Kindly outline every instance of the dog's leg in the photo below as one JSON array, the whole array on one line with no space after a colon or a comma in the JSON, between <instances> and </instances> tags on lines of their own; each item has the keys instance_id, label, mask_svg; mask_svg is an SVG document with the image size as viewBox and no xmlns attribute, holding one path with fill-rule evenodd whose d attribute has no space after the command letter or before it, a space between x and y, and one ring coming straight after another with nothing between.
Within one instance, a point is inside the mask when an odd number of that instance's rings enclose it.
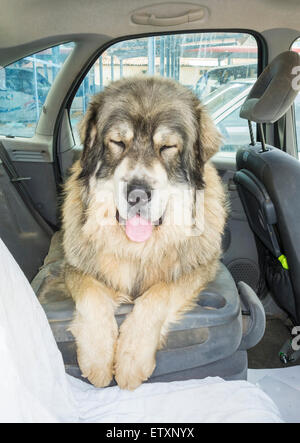
<instances>
[{"instance_id":1,"label":"dog's leg","mask_svg":"<svg viewBox=\"0 0 300 443\"><path fill-rule=\"evenodd\" d=\"M76 304L76 313L70 329L76 340L77 348L77 358L83 377L86 377L95 387L103 387L109 385L113 374L113 361L116 342L118 334L118 329L114 314L114 311L117 306L117 294L92 277L73 270L67 270L65 278L67 286Z\"/></svg>"},{"instance_id":2,"label":"dog's leg","mask_svg":"<svg viewBox=\"0 0 300 443\"><path fill-rule=\"evenodd\" d=\"M155 367L155 356L156 352L163 344L168 331L170 324L178 321L183 313L193 308L199 292L204 289L208 282L213 279L216 271L216 263L213 265L209 266L206 273L202 268L185 277L179 279L174 283L169 284L163 283L154 285L135 301L135 305L132 311L121 326L115 357L115 377L119 386L124 389L135 389L144 381L148 379L152 373Z\"/></svg>"}]
</instances>

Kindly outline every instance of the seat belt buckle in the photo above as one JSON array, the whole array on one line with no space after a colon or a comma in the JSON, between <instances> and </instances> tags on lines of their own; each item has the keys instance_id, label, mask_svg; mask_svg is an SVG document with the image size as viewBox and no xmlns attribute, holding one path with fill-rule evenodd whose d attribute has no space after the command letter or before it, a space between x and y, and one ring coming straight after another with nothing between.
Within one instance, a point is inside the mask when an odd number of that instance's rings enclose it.
<instances>
[{"instance_id":1,"label":"seat belt buckle","mask_svg":"<svg viewBox=\"0 0 300 443\"><path fill-rule=\"evenodd\" d=\"M278 258L279 261L284 269L288 270L289 268L286 256L283 254L281 254Z\"/></svg>"}]
</instances>

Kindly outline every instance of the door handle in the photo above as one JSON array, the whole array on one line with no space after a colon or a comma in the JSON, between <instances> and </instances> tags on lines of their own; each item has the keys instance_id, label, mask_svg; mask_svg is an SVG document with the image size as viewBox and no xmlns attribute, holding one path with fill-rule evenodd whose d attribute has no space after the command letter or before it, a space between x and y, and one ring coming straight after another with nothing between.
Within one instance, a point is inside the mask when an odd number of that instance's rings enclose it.
<instances>
[{"instance_id":1,"label":"door handle","mask_svg":"<svg viewBox=\"0 0 300 443\"><path fill-rule=\"evenodd\" d=\"M202 7L196 10L190 11L181 15L172 17L158 17L152 13L136 13L131 16L132 23L143 25L162 26L170 26L182 24L202 20L206 17L207 13L206 8Z\"/></svg>"}]
</instances>

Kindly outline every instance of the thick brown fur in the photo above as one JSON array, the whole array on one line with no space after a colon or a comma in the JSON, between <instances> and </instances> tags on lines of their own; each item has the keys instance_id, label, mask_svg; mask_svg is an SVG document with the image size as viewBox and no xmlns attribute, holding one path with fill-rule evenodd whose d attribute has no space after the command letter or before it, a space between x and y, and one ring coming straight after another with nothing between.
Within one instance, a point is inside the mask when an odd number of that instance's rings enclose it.
<instances>
[{"instance_id":1,"label":"thick brown fur","mask_svg":"<svg viewBox=\"0 0 300 443\"><path fill-rule=\"evenodd\" d=\"M219 149L220 137L212 121L195 96L190 91L172 81L159 78L136 78L116 82L93 99L81 126L81 135L84 148L82 159L74 164L71 175L65 187L66 194L63 209L64 247L67 264L65 276L67 286L76 304L76 313L71 330L76 339L78 360L82 373L97 387L107 386L114 375L119 387L126 389L135 389L143 381L149 378L155 367L155 353L163 344L170 324L179 320L182 314L193 307L199 292L216 276L221 250L221 241L226 215L226 205L223 187L216 171L208 160ZM152 235L146 242L138 243L129 240L123 228L116 220L106 225L101 222L112 213L116 213L116 204L112 198L102 199L97 198L99 189L111 179L121 161L126 162L128 169L141 161L150 170L165 170L172 187L181 186L184 180L192 188L202 189L204 196L203 218L204 222L201 235L187 236L182 226L162 224L154 228ZM132 121L133 134L124 153L115 156L116 145L110 146L105 137L112 117L122 126L122 119ZM161 121L179 134L178 152L158 154L150 139ZM124 301L134 303L133 309L118 330L114 314L116 307ZM138 152L144 148L142 161Z\"/></svg>"}]
</instances>

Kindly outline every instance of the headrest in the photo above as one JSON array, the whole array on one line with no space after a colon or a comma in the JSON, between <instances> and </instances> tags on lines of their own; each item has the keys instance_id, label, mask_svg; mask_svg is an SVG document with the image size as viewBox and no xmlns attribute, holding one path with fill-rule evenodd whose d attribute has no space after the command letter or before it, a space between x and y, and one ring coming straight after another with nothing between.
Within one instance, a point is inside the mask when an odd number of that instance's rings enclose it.
<instances>
[{"instance_id":1,"label":"headrest","mask_svg":"<svg viewBox=\"0 0 300 443\"><path fill-rule=\"evenodd\" d=\"M298 92L293 82L298 71L294 72L292 68L300 66L300 57L297 52L289 51L285 51L277 56L264 70L258 78L247 97L240 110L240 117L258 123L273 123L280 119L287 111L292 104Z\"/></svg>"}]
</instances>

